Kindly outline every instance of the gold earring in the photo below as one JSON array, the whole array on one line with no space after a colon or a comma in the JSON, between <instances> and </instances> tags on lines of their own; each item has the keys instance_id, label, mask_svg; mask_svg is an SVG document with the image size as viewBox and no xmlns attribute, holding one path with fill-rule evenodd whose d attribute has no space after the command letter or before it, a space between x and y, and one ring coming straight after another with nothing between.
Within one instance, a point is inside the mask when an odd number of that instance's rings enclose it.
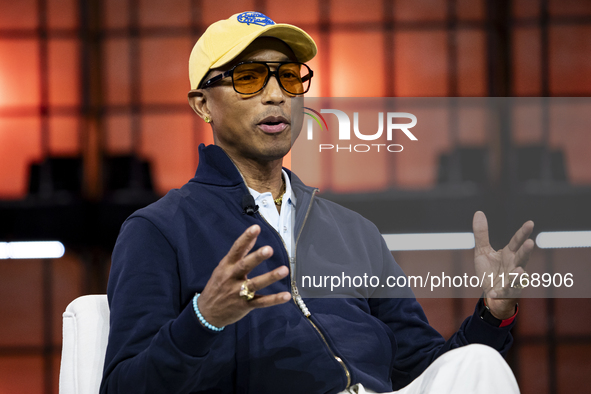
<instances>
[{"instance_id":1,"label":"gold earring","mask_svg":"<svg viewBox=\"0 0 591 394\"><path fill-rule=\"evenodd\" d=\"M206 116L204 119L204 120L206 123L210 123L211 121L211 119L210 118Z\"/></svg>"}]
</instances>

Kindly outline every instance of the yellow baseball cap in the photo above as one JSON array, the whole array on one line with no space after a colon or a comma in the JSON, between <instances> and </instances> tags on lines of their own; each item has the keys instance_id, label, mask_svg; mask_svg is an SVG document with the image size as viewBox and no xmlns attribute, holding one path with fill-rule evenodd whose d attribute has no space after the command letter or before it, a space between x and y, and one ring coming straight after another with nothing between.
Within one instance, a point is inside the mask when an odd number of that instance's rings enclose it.
<instances>
[{"instance_id":1,"label":"yellow baseball cap","mask_svg":"<svg viewBox=\"0 0 591 394\"><path fill-rule=\"evenodd\" d=\"M312 59L317 53L317 48L313 39L303 30L295 26L287 24L277 24L263 13L249 11L236 14L225 20L218 21L210 25L194 46L189 59L189 73L191 89L196 89L210 69L217 68L229 63L257 38L261 36L275 37L285 42L293 51L299 62L306 62Z\"/></svg>"}]
</instances>

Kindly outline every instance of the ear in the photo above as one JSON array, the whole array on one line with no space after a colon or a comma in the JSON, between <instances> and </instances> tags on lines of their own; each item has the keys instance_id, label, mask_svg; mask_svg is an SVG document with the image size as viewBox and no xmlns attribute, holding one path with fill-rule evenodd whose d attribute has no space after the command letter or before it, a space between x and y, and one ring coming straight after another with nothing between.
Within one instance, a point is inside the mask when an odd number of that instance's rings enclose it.
<instances>
[{"instance_id":1,"label":"ear","mask_svg":"<svg viewBox=\"0 0 591 394\"><path fill-rule=\"evenodd\" d=\"M208 108L208 103L207 98L203 90L200 89L190 90L188 100L191 107L195 112L198 115L203 119L207 117L211 119L211 115Z\"/></svg>"}]
</instances>

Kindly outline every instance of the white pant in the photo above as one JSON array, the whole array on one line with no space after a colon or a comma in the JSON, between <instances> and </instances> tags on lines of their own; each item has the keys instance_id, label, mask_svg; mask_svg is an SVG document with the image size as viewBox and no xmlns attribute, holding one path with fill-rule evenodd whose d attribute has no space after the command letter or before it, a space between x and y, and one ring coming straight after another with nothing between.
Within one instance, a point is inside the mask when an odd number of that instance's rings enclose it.
<instances>
[{"instance_id":1,"label":"white pant","mask_svg":"<svg viewBox=\"0 0 591 394\"><path fill-rule=\"evenodd\" d=\"M477 344L471 344L447 352L437 359L417 378L405 387L390 394L479 394L483 393L500 394L508 394L519 393L519 389L515 378L509 366L496 350L488 346ZM352 386L340 394L356 394L375 393L374 391L364 388L360 383Z\"/></svg>"}]
</instances>

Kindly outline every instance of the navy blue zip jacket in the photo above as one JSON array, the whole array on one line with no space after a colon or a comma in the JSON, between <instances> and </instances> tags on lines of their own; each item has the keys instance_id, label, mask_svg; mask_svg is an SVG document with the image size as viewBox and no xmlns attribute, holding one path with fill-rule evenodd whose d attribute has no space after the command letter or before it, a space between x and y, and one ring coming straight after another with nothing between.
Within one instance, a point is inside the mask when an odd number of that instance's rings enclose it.
<instances>
[{"instance_id":1,"label":"navy blue zip jacket","mask_svg":"<svg viewBox=\"0 0 591 394\"><path fill-rule=\"evenodd\" d=\"M306 317L294 302L256 310L218 334L199 324L191 304L194 294L203 290L213 270L245 229L256 223L262 230L253 250L269 244L276 252L252 271L251 278L282 265L289 266L289 258L279 235L259 214L243 214L242 197L249 192L238 170L220 147L199 147L200 162L195 177L180 189L171 190L165 197L130 216L122 226L113 254L108 290L111 311L110 330L101 393L303 393L337 393L357 382L378 392L401 388L418 376L433 360L446 351L470 343L485 343L504 353L512 342L510 326L497 328L480 319L476 313L465 320L456 334L446 341L429 325L420 305L414 298L303 298L312 316ZM315 190L304 185L294 174L290 173L292 188L297 198L294 235L297 239L297 265L301 259L321 264L338 265L327 251L346 251L339 256L372 271L401 272L376 227L358 214L314 195ZM258 292L268 294L292 290L289 276Z\"/></svg>"}]
</instances>

